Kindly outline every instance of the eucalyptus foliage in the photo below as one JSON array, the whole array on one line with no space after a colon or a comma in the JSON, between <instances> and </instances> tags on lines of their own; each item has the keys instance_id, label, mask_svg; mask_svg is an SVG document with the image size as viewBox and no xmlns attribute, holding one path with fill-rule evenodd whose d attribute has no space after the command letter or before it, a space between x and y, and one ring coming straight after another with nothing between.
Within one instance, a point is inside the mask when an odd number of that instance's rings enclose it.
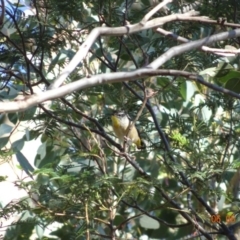
<instances>
[{"instance_id":1,"label":"eucalyptus foliage","mask_svg":"<svg viewBox=\"0 0 240 240\"><path fill-rule=\"evenodd\" d=\"M29 175L30 181L20 180L14 184L28 193L25 198L12 201L0 209L1 219L9 219L16 213L20 216L7 230L3 239L52 239L212 239L240 239L238 229L240 165L239 161L240 107L240 85L239 58L237 53L240 43L239 37L230 37L223 41L216 41L207 47L226 51L221 53L199 47L174 56L161 66L162 74L151 74L147 77L141 76L136 80L102 84L70 92L63 97L54 99L18 112L1 113L0 142L2 159L15 155L21 168ZM139 22L160 2L147 0L138 1L126 0L92 0L88 1L76 0L34 0L30 2L6 2L0 37L0 65L1 83L0 94L2 102L24 100L39 92L45 92L68 64L94 28L128 26ZM219 33L240 28L240 2L231 0L218 0L180 1L176 0L168 3L153 15L152 19L195 10L201 16L208 16L210 21L169 21L161 27L170 33L164 34L155 29L149 29L119 36L102 35L95 41L87 55L65 80L64 85L102 73L129 72L143 68L173 47ZM137 150L132 146L125 147L126 143L119 143L112 130L110 116L113 110L125 109L133 119L147 147L143 150ZM31 140L40 138L41 142L33 167L20 150ZM6 148L9 139L20 123L25 125L23 137ZM8 181L3 175L1 181ZM6 118L12 123L7 125ZM168 70L179 70L174 73Z\"/></svg>"}]
</instances>

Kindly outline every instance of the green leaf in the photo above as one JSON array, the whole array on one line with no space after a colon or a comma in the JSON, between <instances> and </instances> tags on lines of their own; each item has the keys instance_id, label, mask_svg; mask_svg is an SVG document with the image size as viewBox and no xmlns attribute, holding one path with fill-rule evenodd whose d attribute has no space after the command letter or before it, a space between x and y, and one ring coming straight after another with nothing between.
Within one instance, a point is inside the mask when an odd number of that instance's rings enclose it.
<instances>
[{"instance_id":1,"label":"green leaf","mask_svg":"<svg viewBox=\"0 0 240 240\"><path fill-rule=\"evenodd\" d=\"M3 137L1 138L0 139L0 149L4 147L5 147L9 140L9 137Z\"/></svg>"},{"instance_id":2,"label":"green leaf","mask_svg":"<svg viewBox=\"0 0 240 240\"><path fill-rule=\"evenodd\" d=\"M225 83L225 88L232 91L237 92L235 93L240 93L240 78L233 78L229 80L228 80L226 84Z\"/></svg>"},{"instance_id":3,"label":"green leaf","mask_svg":"<svg viewBox=\"0 0 240 240\"><path fill-rule=\"evenodd\" d=\"M227 84L229 80L237 78L240 78L240 72L235 70L231 70L225 75L224 75L221 77L216 78L217 81L224 85L225 84Z\"/></svg>"},{"instance_id":4,"label":"green leaf","mask_svg":"<svg viewBox=\"0 0 240 240\"><path fill-rule=\"evenodd\" d=\"M8 116L9 120L13 123L16 124L18 120L18 114L16 113L9 113Z\"/></svg>"},{"instance_id":5,"label":"green leaf","mask_svg":"<svg viewBox=\"0 0 240 240\"><path fill-rule=\"evenodd\" d=\"M187 97L187 86L186 81L185 81L181 83L180 86L180 91L181 95L185 101Z\"/></svg>"},{"instance_id":6,"label":"green leaf","mask_svg":"<svg viewBox=\"0 0 240 240\"><path fill-rule=\"evenodd\" d=\"M160 86L164 87L170 83L170 82L169 78L165 77L157 77L157 85Z\"/></svg>"},{"instance_id":7,"label":"green leaf","mask_svg":"<svg viewBox=\"0 0 240 240\"><path fill-rule=\"evenodd\" d=\"M19 117L21 121L23 121L32 120L36 112L37 107L32 107L28 109L22 113L19 114Z\"/></svg>"},{"instance_id":8,"label":"green leaf","mask_svg":"<svg viewBox=\"0 0 240 240\"><path fill-rule=\"evenodd\" d=\"M20 151L23 147L25 143L24 138L22 138L12 143L12 149L15 151Z\"/></svg>"},{"instance_id":9,"label":"green leaf","mask_svg":"<svg viewBox=\"0 0 240 240\"><path fill-rule=\"evenodd\" d=\"M212 77L216 76L216 67L211 67L213 68L208 68L198 73L201 75L208 75Z\"/></svg>"},{"instance_id":10,"label":"green leaf","mask_svg":"<svg viewBox=\"0 0 240 240\"><path fill-rule=\"evenodd\" d=\"M58 154L61 152L59 151L55 153L55 151L53 147L51 146L47 146L45 147L41 145L39 149L38 150L38 155L36 157L35 162L35 166L39 168L40 168L46 165L51 164L55 161L58 160Z\"/></svg>"},{"instance_id":11,"label":"green leaf","mask_svg":"<svg viewBox=\"0 0 240 240\"><path fill-rule=\"evenodd\" d=\"M3 135L11 133L13 127L7 124L4 123L0 125L0 136L4 136Z\"/></svg>"},{"instance_id":12,"label":"green leaf","mask_svg":"<svg viewBox=\"0 0 240 240\"><path fill-rule=\"evenodd\" d=\"M209 68L208 68L204 70L199 73L201 75L208 75L212 77L219 77L217 78L223 77L229 73L229 71L234 69L232 65L229 64L224 62L221 62L217 64L217 66Z\"/></svg>"},{"instance_id":13,"label":"green leaf","mask_svg":"<svg viewBox=\"0 0 240 240\"><path fill-rule=\"evenodd\" d=\"M31 239L31 237L34 227L36 223L35 216L29 211L23 211L16 222L9 228L8 228L4 237L5 240L16 239L20 240L27 239ZM17 238L15 237L18 236Z\"/></svg>"},{"instance_id":14,"label":"green leaf","mask_svg":"<svg viewBox=\"0 0 240 240\"><path fill-rule=\"evenodd\" d=\"M117 214L114 219L114 222L113 222L115 226L117 226L121 224L123 221L124 223L125 218L122 216L118 214Z\"/></svg>"},{"instance_id":15,"label":"green leaf","mask_svg":"<svg viewBox=\"0 0 240 240\"><path fill-rule=\"evenodd\" d=\"M75 53L74 51L70 49L68 50L62 49L58 54L52 61L48 68L47 72L51 72L55 67L57 64L61 65L65 62L67 58L71 59L74 55Z\"/></svg>"},{"instance_id":16,"label":"green leaf","mask_svg":"<svg viewBox=\"0 0 240 240\"><path fill-rule=\"evenodd\" d=\"M39 147L37 151L37 153L40 157L40 159L43 159L46 155L46 151L47 145L45 141L44 143L42 143Z\"/></svg>"},{"instance_id":17,"label":"green leaf","mask_svg":"<svg viewBox=\"0 0 240 240\"><path fill-rule=\"evenodd\" d=\"M141 216L139 221L140 225L144 228L151 229L156 229L160 228L160 225L158 221L146 215L143 215L142 218Z\"/></svg>"},{"instance_id":18,"label":"green leaf","mask_svg":"<svg viewBox=\"0 0 240 240\"><path fill-rule=\"evenodd\" d=\"M41 225L36 225L35 228L36 233L39 239L43 239L44 229Z\"/></svg>"},{"instance_id":19,"label":"green leaf","mask_svg":"<svg viewBox=\"0 0 240 240\"><path fill-rule=\"evenodd\" d=\"M120 57L121 59L127 61L131 60L131 56L130 58L129 54L122 54Z\"/></svg>"},{"instance_id":20,"label":"green leaf","mask_svg":"<svg viewBox=\"0 0 240 240\"><path fill-rule=\"evenodd\" d=\"M16 153L16 157L20 165L27 174L31 177L32 177L30 172L33 172L34 170L34 169L24 155L19 151Z\"/></svg>"}]
</instances>

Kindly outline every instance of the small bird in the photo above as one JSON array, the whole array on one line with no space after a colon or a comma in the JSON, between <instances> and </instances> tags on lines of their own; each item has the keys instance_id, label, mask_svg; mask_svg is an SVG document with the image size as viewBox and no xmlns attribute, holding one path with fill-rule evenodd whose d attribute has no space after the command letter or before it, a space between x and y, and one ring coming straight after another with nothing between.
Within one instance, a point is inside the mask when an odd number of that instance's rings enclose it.
<instances>
[{"instance_id":1,"label":"small bird","mask_svg":"<svg viewBox=\"0 0 240 240\"><path fill-rule=\"evenodd\" d=\"M120 139L118 140L123 141L126 139L124 138L130 139L130 141L136 145L138 149L143 149L147 146L145 144L140 137L137 129L134 124L131 128L129 132L129 127L132 122L126 112L122 110L121 111L117 111L111 116L113 129L115 133L115 135Z\"/></svg>"}]
</instances>

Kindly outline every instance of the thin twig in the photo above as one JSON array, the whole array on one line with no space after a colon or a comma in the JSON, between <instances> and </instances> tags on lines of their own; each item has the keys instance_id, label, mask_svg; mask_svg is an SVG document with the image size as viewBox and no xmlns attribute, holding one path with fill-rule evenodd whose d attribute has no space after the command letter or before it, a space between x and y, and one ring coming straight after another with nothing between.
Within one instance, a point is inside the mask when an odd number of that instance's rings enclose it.
<instances>
[{"instance_id":1,"label":"thin twig","mask_svg":"<svg viewBox=\"0 0 240 240\"><path fill-rule=\"evenodd\" d=\"M224 56L235 56L236 54L240 54L240 49L225 49L211 48L206 46L202 46L200 49L206 52L210 52L217 55ZM183 43L186 43L191 41L186 38L182 37L172 32L168 31L165 30L161 28L157 28L155 31L162 34L166 36L172 37L174 39Z\"/></svg>"},{"instance_id":2,"label":"thin twig","mask_svg":"<svg viewBox=\"0 0 240 240\"><path fill-rule=\"evenodd\" d=\"M89 240L90 240L90 234L89 230L90 226L89 224L90 224L88 213L88 204L86 201L85 206L85 216L87 228L86 231L86 239Z\"/></svg>"},{"instance_id":3,"label":"thin twig","mask_svg":"<svg viewBox=\"0 0 240 240\"><path fill-rule=\"evenodd\" d=\"M143 25L157 12L162 8L169 3L173 1L174 0L165 0L163 1L156 6L149 12L144 16L140 23Z\"/></svg>"}]
</instances>

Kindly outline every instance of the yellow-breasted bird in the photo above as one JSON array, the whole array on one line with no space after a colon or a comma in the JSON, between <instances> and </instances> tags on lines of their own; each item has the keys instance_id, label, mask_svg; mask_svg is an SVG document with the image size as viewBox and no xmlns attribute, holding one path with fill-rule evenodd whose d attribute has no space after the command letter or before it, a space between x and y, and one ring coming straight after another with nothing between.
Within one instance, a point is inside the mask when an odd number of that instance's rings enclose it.
<instances>
[{"instance_id":1,"label":"yellow-breasted bird","mask_svg":"<svg viewBox=\"0 0 240 240\"><path fill-rule=\"evenodd\" d=\"M120 139L118 140L122 141L126 140L124 138L130 139L130 141L136 145L138 149L142 149L146 147L145 143L142 140L139 135L137 128L136 128L134 124L129 131L129 127L132 122L126 112L122 110L121 111L117 111L111 116L113 129L115 133L115 135Z\"/></svg>"}]
</instances>

